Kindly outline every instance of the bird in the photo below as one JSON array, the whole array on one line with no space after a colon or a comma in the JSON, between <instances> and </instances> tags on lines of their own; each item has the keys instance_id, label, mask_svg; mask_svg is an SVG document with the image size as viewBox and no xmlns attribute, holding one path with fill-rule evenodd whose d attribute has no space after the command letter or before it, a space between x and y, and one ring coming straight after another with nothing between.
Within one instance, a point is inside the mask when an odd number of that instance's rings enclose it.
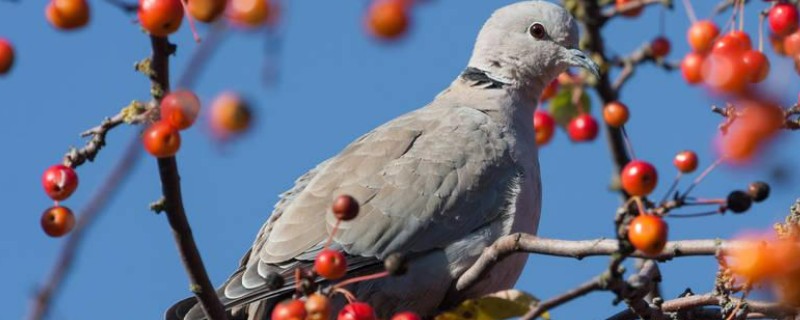
<instances>
[{"instance_id":1,"label":"bird","mask_svg":"<svg viewBox=\"0 0 800 320\"><path fill-rule=\"evenodd\" d=\"M426 318L462 301L513 287L526 263L526 254L515 254L495 264L487 274L469 288L456 288L458 279L497 238L516 232L537 233L541 208L541 186L539 162L532 121L542 90L561 73L572 67L583 68L596 75L600 72L597 64L578 48L579 29L575 20L563 7L547 1L528 0L497 8L480 30L467 66L448 87L439 93L429 104L393 119L358 138L337 154L321 163L298 178L290 189L282 194L236 270L216 292L232 319L253 320L268 319L271 307L294 294L294 273L297 268L311 269L317 254L324 248L336 222L330 206L339 195L350 195L360 203L360 214L351 221L341 222L330 243L330 248L343 251L348 261L348 275L373 273L384 270L383 260L395 252L406 256L408 272L403 275L356 283L347 287L359 300L370 303L382 319L400 311L413 311ZM194 296L177 303L166 311L166 320L187 320L206 319ZM333 304L340 307L346 302L339 297Z\"/></svg>"}]
</instances>

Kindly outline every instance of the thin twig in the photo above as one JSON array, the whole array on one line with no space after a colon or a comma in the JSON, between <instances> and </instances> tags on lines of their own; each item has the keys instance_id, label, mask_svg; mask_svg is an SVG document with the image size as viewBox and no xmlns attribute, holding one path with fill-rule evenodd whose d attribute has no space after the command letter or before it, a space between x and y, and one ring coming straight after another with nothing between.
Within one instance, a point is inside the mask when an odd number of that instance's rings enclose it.
<instances>
[{"instance_id":1,"label":"thin twig","mask_svg":"<svg viewBox=\"0 0 800 320\"><path fill-rule=\"evenodd\" d=\"M175 239L185 269L189 277L191 290L195 295L207 318L211 320L221 320L228 319L225 310L217 295L205 269L202 259L195 243L183 204L178 167L175 156L157 159L162 187L162 191L164 199L164 209ZM169 92L169 56L174 50L174 45L170 44L166 38L151 36L151 43L153 51L151 63L152 73L151 78L154 96L155 100L160 100L164 93Z\"/></svg>"},{"instance_id":2,"label":"thin twig","mask_svg":"<svg viewBox=\"0 0 800 320\"><path fill-rule=\"evenodd\" d=\"M562 294L542 302L538 304L522 317L522 319L535 319L546 312L575 299L602 288L602 277L598 276Z\"/></svg>"},{"instance_id":3,"label":"thin twig","mask_svg":"<svg viewBox=\"0 0 800 320\"><path fill-rule=\"evenodd\" d=\"M720 303L720 297L709 292L708 294L687 296L666 301L661 305L661 309L667 313L672 313L680 311L686 311L698 308L713 306L718 306ZM777 303L751 300L745 300L742 302L747 304L747 311L767 316L773 319L777 319L789 316L797 315L797 311ZM625 310L609 318L608 320L631 320L638 319L631 311ZM738 304L742 299L731 297L729 303Z\"/></svg>"},{"instance_id":4,"label":"thin twig","mask_svg":"<svg viewBox=\"0 0 800 320\"><path fill-rule=\"evenodd\" d=\"M140 157L142 148L137 134L128 144L122 157L88 203L80 213L75 226L71 234L67 239L60 253L56 263L47 279L44 286L39 289L33 302L30 313L27 319L32 320L40 320L45 318L50 308L51 303L60 291L61 286L72 267L75 256L89 228L108 203L114 198L117 189L133 170L134 166Z\"/></svg>"}]
</instances>

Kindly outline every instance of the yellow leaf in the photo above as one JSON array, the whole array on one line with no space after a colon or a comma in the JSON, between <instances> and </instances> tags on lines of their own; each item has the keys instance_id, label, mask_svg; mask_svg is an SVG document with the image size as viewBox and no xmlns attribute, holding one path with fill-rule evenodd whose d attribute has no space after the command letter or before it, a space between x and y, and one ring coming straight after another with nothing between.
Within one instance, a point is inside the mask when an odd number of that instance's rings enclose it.
<instances>
[{"instance_id":1,"label":"yellow leaf","mask_svg":"<svg viewBox=\"0 0 800 320\"><path fill-rule=\"evenodd\" d=\"M533 304L540 301L533 296L518 290L506 290L480 298L467 300L461 303L458 307L438 315L435 319L438 320L496 320L507 319L521 316L528 312ZM546 320L550 319L549 313L544 313L541 318Z\"/></svg>"}]
</instances>

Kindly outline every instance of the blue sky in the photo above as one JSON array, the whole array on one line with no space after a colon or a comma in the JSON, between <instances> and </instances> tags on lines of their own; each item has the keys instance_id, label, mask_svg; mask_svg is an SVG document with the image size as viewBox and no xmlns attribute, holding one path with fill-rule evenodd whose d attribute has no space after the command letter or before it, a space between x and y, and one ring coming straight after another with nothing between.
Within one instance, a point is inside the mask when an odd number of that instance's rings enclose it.
<instances>
[{"instance_id":1,"label":"blue sky","mask_svg":"<svg viewBox=\"0 0 800 320\"><path fill-rule=\"evenodd\" d=\"M286 4L280 32L282 40L277 61L279 80L269 87L261 81L266 46L263 33L229 33L197 82L197 94L206 102L223 90L236 89L256 101L255 127L252 132L222 151L211 143L201 125L186 131L178 158L183 180L185 202L194 233L213 282L219 285L236 267L240 256L246 251L277 198L300 174L332 155L361 134L390 119L426 104L464 68L477 30L493 10L511 1L437 1L426 1L414 10L412 32L401 42L386 45L371 41L363 31L362 18L368 1L295 1ZM84 144L78 134L135 99L148 99L148 80L133 71L133 63L149 54L149 42L130 16L102 1L92 1L92 20L86 29L66 34L53 29L45 22L43 1L1 2L0 7L0 34L16 45L18 61L11 75L0 79L0 95L4 121L0 129L3 145L0 197L6 208L0 231L0 269L4 289L0 295L0 308L10 320L25 315L35 286L47 275L64 240L45 237L39 226L40 213L52 203L41 190L40 175L45 168L60 161L68 146ZM158 198L160 188L155 160L144 156L88 235L73 272L52 311L52 319L155 319L173 302L190 294L165 217L148 212L147 205ZM710 142L720 118L707 110L716 101L700 89L686 86L678 73L667 73L648 65L641 67L620 97L633 111L628 129L639 157L657 165L663 178L656 195L663 193L674 173L671 157L684 148L697 150L703 166L713 161ZM619 202L617 195L607 190L612 165L602 135L596 143L575 145L560 130L552 144L541 150L544 196L540 236L569 239L587 239L613 236L612 216ZM672 239L727 238L745 229L766 228L783 217L799 193L797 171L788 171L787 183L774 185L773 197L744 215L668 221ZM544 298L562 292L603 271L607 258L576 260L533 256L517 287ZM800 159L795 149L798 137L782 136L758 166L727 168L714 172L697 190L698 196L721 197L755 179L769 180L774 166L794 166ZM78 211L88 201L137 129L123 126L109 134L109 144L94 163L79 167L80 188L65 204ZM716 266L712 258L689 258L663 264L665 296L674 297L688 287L700 293L711 289ZM623 54L658 35L659 8L651 7L638 19L613 21L604 32L609 52ZM556 319L603 319L622 308L611 304L612 294L595 293L552 312ZM789 60L770 56L773 67L767 86L788 102L796 98L797 77ZM688 21L679 2L674 11L666 13L666 33L674 43L671 58L678 59L688 50L684 39ZM171 68L174 76L182 72L195 45L186 25L171 39L179 46ZM746 29L756 38L756 11L766 4L753 1L748 10ZM699 15L705 17L714 1L694 1Z\"/></svg>"}]
</instances>

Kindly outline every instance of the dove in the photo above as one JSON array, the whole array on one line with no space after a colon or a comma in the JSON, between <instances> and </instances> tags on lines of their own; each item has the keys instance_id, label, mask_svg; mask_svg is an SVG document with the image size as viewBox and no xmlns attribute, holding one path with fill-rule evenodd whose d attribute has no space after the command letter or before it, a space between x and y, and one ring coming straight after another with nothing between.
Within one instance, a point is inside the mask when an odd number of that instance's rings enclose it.
<instances>
[{"instance_id":1,"label":"dove","mask_svg":"<svg viewBox=\"0 0 800 320\"><path fill-rule=\"evenodd\" d=\"M402 275L355 283L346 287L359 300L372 304L381 319L400 311L413 311L426 318L465 300L513 287L526 263L526 254L515 254L494 265L485 276L468 288L456 288L458 279L497 238L516 232L537 233L542 198L540 172L532 120L542 89L570 66L585 68L597 76L599 67L578 48L578 25L564 8L546 1L524 1L505 6L495 11L480 30L470 59L465 70L427 105L387 122L355 140L336 155L321 163L297 179L293 187L281 195L268 220L259 231L252 246L240 261L240 266L217 291L232 319L267 320L273 306L293 294L295 268L311 269L316 255L322 250L336 223L330 206L339 195L350 195L360 203L360 213L355 219L341 223L330 244L331 248L344 251L348 261L348 277L384 271L383 259L396 252L406 256L408 272ZM205 315L193 296L168 308L165 318L169 320L205 319ZM346 301L339 294L333 301L333 310L339 310Z\"/></svg>"}]
</instances>

